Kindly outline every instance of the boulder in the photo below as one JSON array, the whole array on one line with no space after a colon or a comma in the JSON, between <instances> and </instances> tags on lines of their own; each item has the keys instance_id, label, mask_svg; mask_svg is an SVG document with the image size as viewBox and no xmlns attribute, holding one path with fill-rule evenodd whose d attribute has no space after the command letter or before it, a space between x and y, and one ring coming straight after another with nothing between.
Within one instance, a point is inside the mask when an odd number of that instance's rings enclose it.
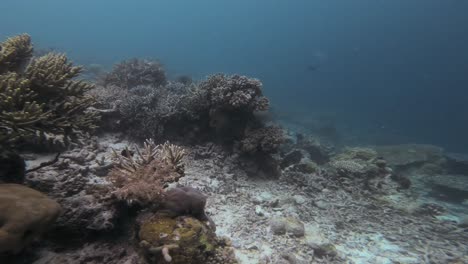
<instances>
[{"instance_id":1,"label":"boulder","mask_svg":"<svg viewBox=\"0 0 468 264\"><path fill-rule=\"evenodd\" d=\"M30 188L17 184L0 184L0 253L7 252L11 252L16 253L20 251L31 242L42 235L52 225L59 215L60 211L60 205L56 202L40 192Z\"/></svg>"},{"instance_id":2,"label":"boulder","mask_svg":"<svg viewBox=\"0 0 468 264\"><path fill-rule=\"evenodd\" d=\"M270 225L270 229L273 234L278 235L282 235L287 233L297 237L301 237L305 235L305 228L303 223L299 220L295 218L291 217L283 217L281 218L276 218L271 220Z\"/></svg>"}]
</instances>

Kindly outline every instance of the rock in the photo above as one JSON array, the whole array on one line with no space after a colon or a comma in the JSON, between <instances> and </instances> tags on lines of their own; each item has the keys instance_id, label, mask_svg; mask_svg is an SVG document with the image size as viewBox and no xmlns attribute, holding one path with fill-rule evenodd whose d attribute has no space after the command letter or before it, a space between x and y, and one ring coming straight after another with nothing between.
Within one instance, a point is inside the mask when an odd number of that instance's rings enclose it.
<instances>
[{"instance_id":1,"label":"rock","mask_svg":"<svg viewBox=\"0 0 468 264\"><path fill-rule=\"evenodd\" d=\"M300 205L305 203L307 201L306 197L305 197L302 195L294 195L293 198L296 204Z\"/></svg>"},{"instance_id":2,"label":"rock","mask_svg":"<svg viewBox=\"0 0 468 264\"><path fill-rule=\"evenodd\" d=\"M316 256L320 258L326 257L330 257L332 258L338 255L335 247L333 244L328 243L322 244L308 243L308 244L314 251L314 256Z\"/></svg>"},{"instance_id":3,"label":"rock","mask_svg":"<svg viewBox=\"0 0 468 264\"><path fill-rule=\"evenodd\" d=\"M274 198L272 194L268 192L261 192L261 193L253 197L253 202L257 204L266 203L271 202Z\"/></svg>"},{"instance_id":4,"label":"rock","mask_svg":"<svg viewBox=\"0 0 468 264\"><path fill-rule=\"evenodd\" d=\"M0 183L21 183L24 181L25 173L25 167L26 167L24 159L18 154L12 151L7 150L0 146Z\"/></svg>"},{"instance_id":5,"label":"rock","mask_svg":"<svg viewBox=\"0 0 468 264\"><path fill-rule=\"evenodd\" d=\"M468 176L468 156L467 154L453 153L447 153L445 156L447 160L447 165L449 173L454 174L461 174L467 176Z\"/></svg>"},{"instance_id":6,"label":"rock","mask_svg":"<svg viewBox=\"0 0 468 264\"><path fill-rule=\"evenodd\" d=\"M319 209L323 209L324 210L328 208L328 203L324 202L325 201L317 200L319 201L315 201L314 203Z\"/></svg>"},{"instance_id":7,"label":"rock","mask_svg":"<svg viewBox=\"0 0 468 264\"><path fill-rule=\"evenodd\" d=\"M103 264L101 263L110 264L141 264L142 262L136 251L130 245L113 244L98 242L85 244L84 246L75 249L64 251L55 252L46 250L43 250L40 254L39 259L36 260L31 264Z\"/></svg>"},{"instance_id":8,"label":"rock","mask_svg":"<svg viewBox=\"0 0 468 264\"><path fill-rule=\"evenodd\" d=\"M301 237L304 236L305 232L305 228L303 223L297 219L292 217L283 217L285 218L272 219L270 223L270 229L273 234L278 235L286 234L287 233L297 237Z\"/></svg>"},{"instance_id":9,"label":"rock","mask_svg":"<svg viewBox=\"0 0 468 264\"><path fill-rule=\"evenodd\" d=\"M439 160L444 158L443 149L432 145L416 144L404 144L400 145L380 146L374 148L380 157L381 155L387 162L389 166L394 167L398 167L405 166L414 165L431 162L435 162Z\"/></svg>"},{"instance_id":10,"label":"rock","mask_svg":"<svg viewBox=\"0 0 468 264\"><path fill-rule=\"evenodd\" d=\"M7 252L12 252L16 253L20 251L31 242L42 235L55 221L59 215L60 211L60 205L56 202L40 192L24 186L16 184L0 184L0 253Z\"/></svg>"},{"instance_id":11,"label":"rock","mask_svg":"<svg viewBox=\"0 0 468 264\"><path fill-rule=\"evenodd\" d=\"M431 188L430 195L440 200L441 200L453 203L462 203L468 199L468 182L465 175L435 175L430 178L427 183Z\"/></svg>"},{"instance_id":12,"label":"rock","mask_svg":"<svg viewBox=\"0 0 468 264\"><path fill-rule=\"evenodd\" d=\"M270 222L270 229L273 234L278 235L282 235L286 233L286 223L284 219L282 218L278 218L280 219L272 219Z\"/></svg>"},{"instance_id":13,"label":"rock","mask_svg":"<svg viewBox=\"0 0 468 264\"><path fill-rule=\"evenodd\" d=\"M459 220L458 226L461 228L468 228L468 215L463 216L465 217L461 217L460 222Z\"/></svg>"},{"instance_id":14,"label":"rock","mask_svg":"<svg viewBox=\"0 0 468 264\"><path fill-rule=\"evenodd\" d=\"M305 235L305 228L303 223L297 219L293 218L287 218L286 231L288 233L292 234L292 235L297 237L301 237Z\"/></svg>"},{"instance_id":15,"label":"rock","mask_svg":"<svg viewBox=\"0 0 468 264\"><path fill-rule=\"evenodd\" d=\"M69 157L75 157L74 159L66 158L62 158L56 163L48 167L27 174L25 181L28 185L46 194L60 203L62 207L62 212L55 225L57 232L54 232L54 238L59 240L63 239L70 240L70 239L81 240L85 239L87 235L99 231L108 231L115 227L115 223L120 215L122 216L119 211L120 207L110 199L109 182L104 178L93 174L103 168L98 169L85 163L84 165L77 164L76 161L83 162L78 158L85 154L88 155L94 150L89 146L85 146L88 150L83 149L81 150L75 149L65 153L64 156Z\"/></svg>"},{"instance_id":16,"label":"rock","mask_svg":"<svg viewBox=\"0 0 468 264\"><path fill-rule=\"evenodd\" d=\"M260 205L256 205L258 206L255 206L255 211L256 215L261 216L265 216L266 214L266 213Z\"/></svg>"}]
</instances>

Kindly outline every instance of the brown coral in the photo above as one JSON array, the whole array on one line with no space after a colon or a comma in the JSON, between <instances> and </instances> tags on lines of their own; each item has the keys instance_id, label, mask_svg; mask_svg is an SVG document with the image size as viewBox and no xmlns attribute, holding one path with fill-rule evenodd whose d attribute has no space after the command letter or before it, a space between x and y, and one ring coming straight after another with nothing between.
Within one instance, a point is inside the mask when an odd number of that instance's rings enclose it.
<instances>
[{"instance_id":1,"label":"brown coral","mask_svg":"<svg viewBox=\"0 0 468 264\"><path fill-rule=\"evenodd\" d=\"M142 149L135 147L135 155L130 155L131 151L124 151L125 156L114 152L116 160L116 167L110 171L108 176L115 188L113 193L117 199L125 201L130 204L136 203L141 204L156 202L162 198L164 190L169 182L177 182L184 174L182 158L184 157L185 153L183 149L174 145L167 143L163 145L157 145L151 140L147 140Z\"/></svg>"},{"instance_id":2,"label":"brown coral","mask_svg":"<svg viewBox=\"0 0 468 264\"><path fill-rule=\"evenodd\" d=\"M32 49L29 35L22 35L10 38L1 44L0 59L0 143L16 146L21 143L54 143L66 144L84 137L86 131L96 128L97 114L87 109L94 103L94 99L84 94L94 86L85 82L73 79L81 73L81 67L73 66L67 59L65 55L50 53L44 56L30 60Z\"/></svg>"}]
</instances>

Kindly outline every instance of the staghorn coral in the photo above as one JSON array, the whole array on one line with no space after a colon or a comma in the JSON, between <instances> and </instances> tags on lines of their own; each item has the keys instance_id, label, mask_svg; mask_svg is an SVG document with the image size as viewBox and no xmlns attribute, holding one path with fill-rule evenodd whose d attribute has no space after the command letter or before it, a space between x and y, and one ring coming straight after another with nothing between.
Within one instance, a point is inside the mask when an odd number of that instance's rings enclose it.
<instances>
[{"instance_id":1,"label":"staghorn coral","mask_svg":"<svg viewBox=\"0 0 468 264\"><path fill-rule=\"evenodd\" d=\"M80 74L81 68L72 65L67 59L65 55L50 53L44 56L30 60L32 48L29 35L23 35L11 38L1 44L0 74L0 143L16 147L22 143L35 143L39 145L48 144L60 144L64 145L84 137L88 131L96 128L96 122L99 118L97 113L87 110L94 102L93 98L84 94L94 87L86 82L73 79Z\"/></svg>"},{"instance_id":2,"label":"staghorn coral","mask_svg":"<svg viewBox=\"0 0 468 264\"><path fill-rule=\"evenodd\" d=\"M124 200L129 204L146 204L152 202L156 202L162 198L165 189L168 183L177 182L184 174L183 158L186 152L180 147L166 143L162 145L156 145L153 140L149 139L144 144L142 149L135 147L135 151L134 155L126 148L121 155L114 151L114 155L116 162L116 166L110 171L108 176L115 188L113 193L117 199Z\"/></svg>"},{"instance_id":3,"label":"staghorn coral","mask_svg":"<svg viewBox=\"0 0 468 264\"><path fill-rule=\"evenodd\" d=\"M141 85L151 85L156 87L159 86L164 85L167 83L165 70L159 62L155 61L144 60L135 58L120 63L115 65L113 69L104 79L104 86L115 85L123 88L128 89Z\"/></svg>"},{"instance_id":4,"label":"staghorn coral","mask_svg":"<svg viewBox=\"0 0 468 264\"><path fill-rule=\"evenodd\" d=\"M10 71L20 71L29 60L33 53L33 49L30 36L26 34L19 35L9 38L4 42L0 44L0 74Z\"/></svg>"}]
</instances>

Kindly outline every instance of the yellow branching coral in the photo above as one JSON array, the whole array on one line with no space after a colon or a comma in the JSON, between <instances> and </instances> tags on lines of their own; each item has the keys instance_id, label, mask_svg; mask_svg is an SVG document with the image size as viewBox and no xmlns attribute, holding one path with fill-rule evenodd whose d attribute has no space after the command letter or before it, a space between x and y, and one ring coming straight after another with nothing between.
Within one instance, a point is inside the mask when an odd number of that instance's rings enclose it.
<instances>
[{"instance_id":1,"label":"yellow branching coral","mask_svg":"<svg viewBox=\"0 0 468 264\"><path fill-rule=\"evenodd\" d=\"M167 142L162 145L160 145L160 152L162 156L162 160L168 164L173 166L176 170L182 173L184 172L184 164L182 160L186 154L185 150L177 145L171 144Z\"/></svg>"},{"instance_id":2,"label":"yellow branching coral","mask_svg":"<svg viewBox=\"0 0 468 264\"><path fill-rule=\"evenodd\" d=\"M30 36L26 34L21 35L9 38L4 42L0 44L0 74L9 71L16 71L20 70L29 59L32 55L33 49Z\"/></svg>"},{"instance_id":3,"label":"yellow branching coral","mask_svg":"<svg viewBox=\"0 0 468 264\"><path fill-rule=\"evenodd\" d=\"M63 54L48 53L48 54L33 60L26 69L25 74L26 78L30 80L32 89L39 93L43 94L52 99L58 98L62 98L69 96L81 95L85 92L93 88L93 86L83 81L74 81L72 79L79 75L83 68L74 65L68 61L67 57Z\"/></svg>"},{"instance_id":4,"label":"yellow branching coral","mask_svg":"<svg viewBox=\"0 0 468 264\"><path fill-rule=\"evenodd\" d=\"M94 99L84 94L93 87L90 83L73 79L81 73L81 67L73 66L67 59L65 55L50 53L44 56L30 60L32 53L31 38L27 35L21 35L7 39L0 46L0 143L14 146L21 143L37 143L41 144L60 141L62 145L77 140L85 135L85 131L96 128L96 122L99 118L97 113L87 110L94 103Z\"/></svg>"},{"instance_id":5,"label":"yellow branching coral","mask_svg":"<svg viewBox=\"0 0 468 264\"><path fill-rule=\"evenodd\" d=\"M182 160L186 152L180 147L167 143L161 145L157 145L150 139L145 141L143 148L135 147L135 154L127 148L120 153L114 152L115 167L110 172L108 177L115 187L113 194L120 200L124 200L130 204L136 203L140 204L144 204L157 201L164 195L164 189L168 183L177 182L180 178L184 176L184 168Z\"/></svg>"}]
</instances>

